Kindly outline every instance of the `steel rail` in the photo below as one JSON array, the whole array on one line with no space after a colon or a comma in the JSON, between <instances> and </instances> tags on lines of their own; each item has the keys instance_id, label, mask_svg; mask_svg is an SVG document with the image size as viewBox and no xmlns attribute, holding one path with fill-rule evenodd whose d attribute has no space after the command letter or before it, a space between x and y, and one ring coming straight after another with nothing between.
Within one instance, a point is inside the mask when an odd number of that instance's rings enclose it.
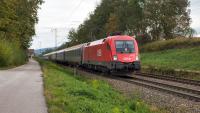
<instances>
[{"instance_id":1,"label":"steel rail","mask_svg":"<svg viewBox=\"0 0 200 113\"><path fill-rule=\"evenodd\" d=\"M138 85L150 88L157 90L166 92L180 96L184 98L189 98L187 99L193 100L197 102L200 102L200 95L196 94L194 94L187 92L182 91L175 89L171 88L174 86L170 87L172 86L167 87L161 86L157 84L152 84L151 82L149 83L146 81L145 83L143 80L135 79L126 79L118 78L118 80L121 80L129 83Z\"/></svg>"},{"instance_id":2,"label":"steel rail","mask_svg":"<svg viewBox=\"0 0 200 113\"><path fill-rule=\"evenodd\" d=\"M166 83L157 82L149 80L141 79L142 78L133 77L133 79L141 81L146 82L157 85L165 87L167 87L179 90L189 92L195 94L200 95L200 90L196 90L191 88L187 88L180 86L178 86L170 84L170 85Z\"/></svg>"},{"instance_id":3,"label":"steel rail","mask_svg":"<svg viewBox=\"0 0 200 113\"><path fill-rule=\"evenodd\" d=\"M79 72L79 73L83 73L84 72L89 74L93 74L95 75L104 77L109 78L116 80L118 80L133 84L134 84L145 87L154 89L159 91L166 92L170 94L176 95L193 101L200 102L200 91L198 90L193 89L189 88L186 88L178 86L168 84L154 81L150 80L143 79L132 76L132 77L129 76L128 78L120 77L113 76L105 74L102 75L102 74L89 70L82 69L78 68ZM150 76L150 77L153 75L146 76L148 75L144 75L148 78ZM172 81L177 82L176 80L172 79L172 80ZM189 82L183 82L186 84ZM168 79L165 78L164 80L168 80ZM153 78L155 78L154 76ZM171 80L170 78L169 81L170 80Z\"/></svg>"},{"instance_id":4,"label":"steel rail","mask_svg":"<svg viewBox=\"0 0 200 113\"><path fill-rule=\"evenodd\" d=\"M200 81L196 80L185 79L183 78L172 76L158 74L148 73L137 73L139 72L135 73L135 75L149 77L163 80L167 80L181 83L193 85L198 86L200 86Z\"/></svg>"}]
</instances>

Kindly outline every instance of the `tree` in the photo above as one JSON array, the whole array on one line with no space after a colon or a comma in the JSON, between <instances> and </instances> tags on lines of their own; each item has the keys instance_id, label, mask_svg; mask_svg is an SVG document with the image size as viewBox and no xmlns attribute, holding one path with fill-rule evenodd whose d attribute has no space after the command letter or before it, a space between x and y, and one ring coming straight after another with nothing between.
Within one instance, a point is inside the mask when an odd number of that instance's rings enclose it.
<instances>
[{"instance_id":1,"label":"tree","mask_svg":"<svg viewBox=\"0 0 200 113\"><path fill-rule=\"evenodd\" d=\"M185 35L187 37L191 38L196 34L197 34L196 30L192 28L188 28L185 32L184 36Z\"/></svg>"},{"instance_id":2,"label":"tree","mask_svg":"<svg viewBox=\"0 0 200 113\"><path fill-rule=\"evenodd\" d=\"M153 41L163 39L169 39L173 38L178 35L184 35L186 31L190 28L190 16L189 18L190 11L188 8L191 3L187 0L102 0L101 4L99 4L95 10L83 24L81 24L77 30L74 30L73 35L70 32L69 36L73 44L81 43L87 42L92 40L97 39L105 38L107 33L116 31L120 31L125 34L139 34L142 42ZM140 36L145 36L144 38Z\"/></svg>"},{"instance_id":3,"label":"tree","mask_svg":"<svg viewBox=\"0 0 200 113\"><path fill-rule=\"evenodd\" d=\"M190 21L189 15L190 11L186 8L190 5L189 4L188 0L146 0L145 2L144 13L145 24L146 22L147 24L146 28L148 29L148 33L152 36L154 40L158 40L161 38L170 39L174 37L174 34L183 34L185 30L189 29Z\"/></svg>"},{"instance_id":4,"label":"tree","mask_svg":"<svg viewBox=\"0 0 200 113\"><path fill-rule=\"evenodd\" d=\"M35 36L35 23L39 22L38 21L37 14L37 10L39 7L43 2L42 0L1 0L0 3L0 39L2 39L17 43L19 44L19 46L23 49L27 49L30 45L30 41L33 39L31 38L34 34Z\"/></svg>"},{"instance_id":5,"label":"tree","mask_svg":"<svg viewBox=\"0 0 200 113\"><path fill-rule=\"evenodd\" d=\"M117 16L115 14L111 14L108 20L108 21L105 25L105 30L109 33L117 31L119 31L118 26L118 22L119 24Z\"/></svg>"},{"instance_id":6,"label":"tree","mask_svg":"<svg viewBox=\"0 0 200 113\"><path fill-rule=\"evenodd\" d=\"M39 7L42 3L42 0L0 0L0 46L1 44L0 51L0 65L3 66L13 65L22 64L27 60L26 52L30 45L30 41L32 40L32 36L35 35L35 25L38 21L37 15L37 11Z\"/></svg>"}]
</instances>

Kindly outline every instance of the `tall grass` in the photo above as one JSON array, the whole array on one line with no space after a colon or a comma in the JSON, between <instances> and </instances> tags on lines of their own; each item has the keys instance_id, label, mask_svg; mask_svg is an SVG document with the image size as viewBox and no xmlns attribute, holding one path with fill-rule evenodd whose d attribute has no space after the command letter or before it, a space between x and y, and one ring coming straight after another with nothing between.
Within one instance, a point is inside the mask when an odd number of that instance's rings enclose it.
<instances>
[{"instance_id":1,"label":"tall grass","mask_svg":"<svg viewBox=\"0 0 200 113\"><path fill-rule=\"evenodd\" d=\"M23 52L22 48L21 50L17 44L3 40L0 40L0 67L3 68L1 67L5 68L3 67L15 66L25 63L26 59L26 54L24 50Z\"/></svg>"},{"instance_id":2,"label":"tall grass","mask_svg":"<svg viewBox=\"0 0 200 113\"><path fill-rule=\"evenodd\" d=\"M145 45L140 47L141 52L148 52L159 51L171 49L189 48L192 47L200 46L200 38L177 38L175 39L168 40L154 41L156 42L149 43Z\"/></svg>"}]
</instances>

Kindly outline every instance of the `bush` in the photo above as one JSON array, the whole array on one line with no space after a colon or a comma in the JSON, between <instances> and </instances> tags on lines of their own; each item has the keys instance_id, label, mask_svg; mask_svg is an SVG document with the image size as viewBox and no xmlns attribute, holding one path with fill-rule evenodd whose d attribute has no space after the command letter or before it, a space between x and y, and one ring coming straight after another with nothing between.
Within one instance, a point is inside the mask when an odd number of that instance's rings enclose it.
<instances>
[{"instance_id":1,"label":"bush","mask_svg":"<svg viewBox=\"0 0 200 113\"><path fill-rule=\"evenodd\" d=\"M175 38L177 39L166 40L158 41L150 43L140 47L141 52L147 52L160 51L170 49L185 48L200 46L200 38Z\"/></svg>"},{"instance_id":2,"label":"bush","mask_svg":"<svg viewBox=\"0 0 200 113\"><path fill-rule=\"evenodd\" d=\"M7 41L0 40L0 67L15 66L25 63L26 59L26 55L25 51L24 51L17 46L17 44L13 43L11 43Z\"/></svg>"}]
</instances>

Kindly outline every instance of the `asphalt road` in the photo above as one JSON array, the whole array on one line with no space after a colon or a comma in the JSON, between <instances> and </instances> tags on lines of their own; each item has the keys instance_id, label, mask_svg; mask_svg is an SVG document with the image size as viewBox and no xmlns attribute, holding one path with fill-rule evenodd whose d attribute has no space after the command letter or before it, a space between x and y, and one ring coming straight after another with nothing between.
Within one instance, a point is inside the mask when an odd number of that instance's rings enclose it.
<instances>
[{"instance_id":1,"label":"asphalt road","mask_svg":"<svg viewBox=\"0 0 200 113\"><path fill-rule=\"evenodd\" d=\"M41 75L42 73L40 67L36 61L30 60L31 61L27 64L13 69L8 70L0 71L0 113L47 113L47 109L44 96L43 95L43 80Z\"/></svg>"}]
</instances>

